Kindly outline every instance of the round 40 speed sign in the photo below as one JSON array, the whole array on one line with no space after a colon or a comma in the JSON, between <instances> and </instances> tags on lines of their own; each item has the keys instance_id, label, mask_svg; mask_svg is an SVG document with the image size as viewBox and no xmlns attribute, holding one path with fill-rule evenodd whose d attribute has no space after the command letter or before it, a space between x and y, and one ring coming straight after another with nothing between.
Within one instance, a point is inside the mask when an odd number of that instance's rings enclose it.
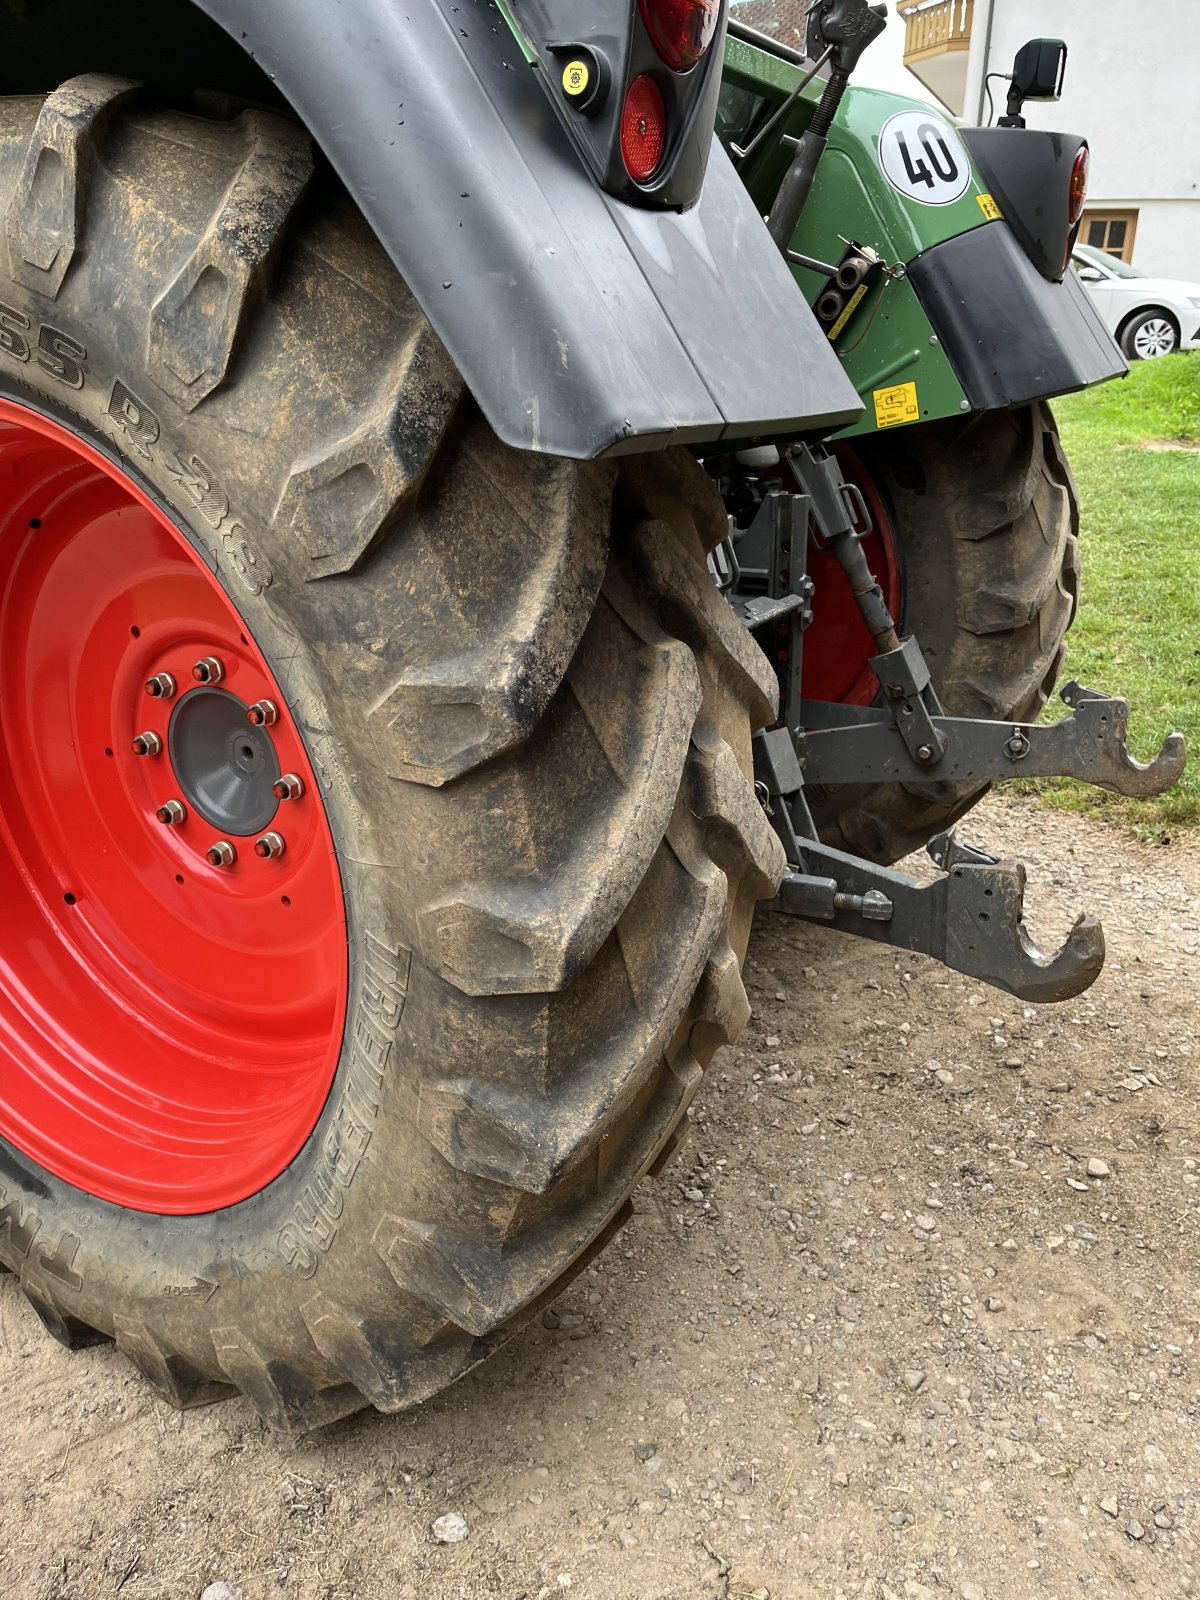
<instances>
[{"instance_id":1,"label":"round 40 speed sign","mask_svg":"<svg viewBox=\"0 0 1200 1600\"><path fill-rule=\"evenodd\" d=\"M947 206L962 197L971 182L971 168L967 152L953 127L932 111L912 109L897 113L887 120L880 132L879 157L881 167L890 184L907 198L931 206Z\"/></svg>"}]
</instances>

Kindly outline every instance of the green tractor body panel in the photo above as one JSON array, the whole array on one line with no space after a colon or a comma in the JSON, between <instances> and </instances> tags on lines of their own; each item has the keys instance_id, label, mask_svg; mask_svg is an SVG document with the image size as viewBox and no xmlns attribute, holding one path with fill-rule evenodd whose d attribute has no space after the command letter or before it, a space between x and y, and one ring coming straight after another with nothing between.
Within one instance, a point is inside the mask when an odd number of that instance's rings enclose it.
<instances>
[{"instance_id":1,"label":"green tractor body panel","mask_svg":"<svg viewBox=\"0 0 1200 1600\"><path fill-rule=\"evenodd\" d=\"M981 409L978 388L970 394L909 274L914 263L936 261L936 251L983 229L991 230L998 253L1012 254L1014 238L955 125L929 105L900 95L851 85L834 120L813 187L792 241L793 252L835 267L853 244L876 252L883 266L849 311L826 328L832 346L865 405L864 414L838 435L852 437ZM820 76L805 85L782 121L755 145L755 138L804 77L804 67L731 34L727 43L717 130L761 213L768 213L793 155L783 136L799 137L808 126L825 86ZM795 263L791 268L806 301L814 308L829 284L827 275ZM908 135L898 164L896 140L889 141L892 177L884 169L880 138L890 123ZM1044 397L1081 382L1055 380L1048 365L1044 388L1034 374L1027 398ZM1113 346L1110 365L1101 352L1084 381L1097 381L1124 368ZM1045 285L1061 292L1051 314L1071 318L1078 308L1069 285ZM983 322L992 312L984 295L968 309Z\"/></svg>"}]
</instances>

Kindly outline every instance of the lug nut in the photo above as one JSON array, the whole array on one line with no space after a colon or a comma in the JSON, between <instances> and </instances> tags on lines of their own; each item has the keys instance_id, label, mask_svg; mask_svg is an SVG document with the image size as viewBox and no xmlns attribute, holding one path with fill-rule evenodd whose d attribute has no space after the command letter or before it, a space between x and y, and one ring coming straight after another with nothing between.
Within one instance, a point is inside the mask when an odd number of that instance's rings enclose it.
<instances>
[{"instance_id":1,"label":"lug nut","mask_svg":"<svg viewBox=\"0 0 1200 1600\"><path fill-rule=\"evenodd\" d=\"M174 697L177 689L176 681L170 673L160 672L145 682L145 692L150 698L163 699Z\"/></svg>"},{"instance_id":2,"label":"lug nut","mask_svg":"<svg viewBox=\"0 0 1200 1600\"><path fill-rule=\"evenodd\" d=\"M225 675L225 670L222 662L214 657L206 657L196 662L192 669L192 678L200 684L214 684L222 680Z\"/></svg>"},{"instance_id":3,"label":"lug nut","mask_svg":"<svg viewBox=\"0 0 1200 1600\"><path fill-rule=\"evenodd\" d=\"M236 862L236 850L230 842L225 840L218 840L205 853L205 860L214 867L223 868L231 867Z\"/></svg>"},{"instance_id":4,"label":"lug nut","mask_svg":"<svg viewBox=\"0 0 1200 1600\"><path fill-rule=\"evenodd\" d=\"M160 736L151 730L140 734L133 739L132 746L133 752L139 756L156 756L160 754L163 748Z\"/></svg>"},{"instance_id":5,"label":"lug nut","mask_svg":"<svg viewBox=\"0 0 1200 1600\"><path fill-rule=\"evenodd\" d=\"M272 793L279 801L296 800L304 794L304 782L297 774L284 774L272 785Z\"/></svg>"},{"instance_id":6,"label":"lug nut","mask_svg":"<svg viewBox=\"0 0 1200 1600\"><path fill-rule=\"evenodd\" d=\"M254 726L270 726L278 721L278 710L274 703L265 699L257 702L247 709L247 719Z\"/></svg>"},{"instance_id":7,"label":"lug nut","mask_svg":"<svg viewBox=\"0 0 1200 1600\"><path fill-rule=\"evenodd\" d=\"M281 857L287 848L284 839L277 832L268 832L259 838L254 845L254 853L261 858L268 859Z\"/></svg>"},{"instance_id":8,"label":"lug nut","mask_svg":"<svg viewBox=\"0 0 1200 1600\"><path fill-rule=\"evenodd\" d=\"M156 809L155 816L158 821L166 825L181 825L186 819L186 808L177 800L172 798Z\"/></svg>"}]
</instances>

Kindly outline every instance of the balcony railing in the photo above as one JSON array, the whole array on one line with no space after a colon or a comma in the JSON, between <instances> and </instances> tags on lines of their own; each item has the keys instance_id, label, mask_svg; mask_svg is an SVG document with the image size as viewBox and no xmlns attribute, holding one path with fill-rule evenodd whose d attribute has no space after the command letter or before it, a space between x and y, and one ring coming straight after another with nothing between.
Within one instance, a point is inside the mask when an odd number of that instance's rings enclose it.
<instances>
[{"instance_id":1,"label":"balcony railing","mask_svg":"<svg viewBox=\"0 0 1200 1600\"><path fill-rule=\"evenodd\" d=\"M906 27L904 59L906 65L953 51L966 51L969 47L973 16L974 0L898 0L897 9L904 19Z\"/></svg>"},{"instance_id":2,"label":"balcony railing","mask_svg":"<svg viewBox=\"0 0 1200 1600\"><path fill-rule=\"evenodd\" d=\"M897 8L906 25L904 63L919 81L955 115L962 115L974 7L973 0L898 0Z\"/></svg>"}]
</instances>

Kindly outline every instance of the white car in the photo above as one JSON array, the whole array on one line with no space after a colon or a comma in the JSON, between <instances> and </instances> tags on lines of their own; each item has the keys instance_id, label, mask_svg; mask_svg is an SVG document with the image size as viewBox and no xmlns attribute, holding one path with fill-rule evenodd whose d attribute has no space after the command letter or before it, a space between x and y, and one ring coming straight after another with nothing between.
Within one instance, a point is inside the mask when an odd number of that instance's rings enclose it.
<instances>
[{"instance_id":1,"label":"white car","mask_svg":"<svg viewBox=\"0 0 1200 1600\"><path fill-rule=\"evenodd\" d=\"M1129 360L1152 359L1180 349L1200 349L1200 283L1150 277L1131 265L1095 247L1080 244L1072 252L1072 265L1091 295L1102 318Z\"/></svg>"}]
</instances>

